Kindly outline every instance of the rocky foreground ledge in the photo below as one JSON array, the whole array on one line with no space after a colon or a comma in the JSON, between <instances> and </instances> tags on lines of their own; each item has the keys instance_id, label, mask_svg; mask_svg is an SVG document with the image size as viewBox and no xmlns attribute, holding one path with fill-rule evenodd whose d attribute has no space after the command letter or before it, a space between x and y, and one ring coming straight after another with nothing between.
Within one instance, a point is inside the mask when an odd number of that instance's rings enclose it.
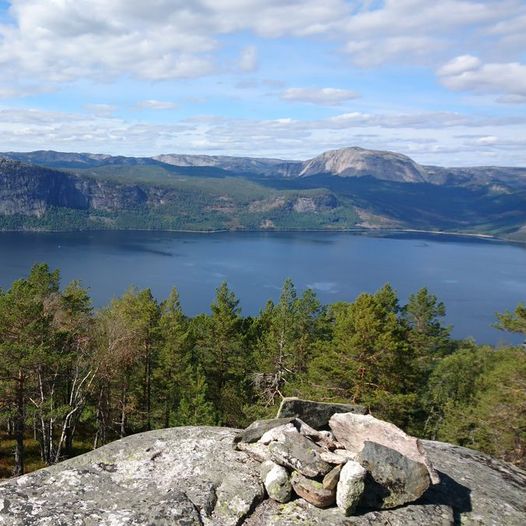
<instances>
[{"instance_id":1,"label":"rocky foreground ledge","mask_svg":"<svg viewBox=\"0 0 526 526\"><path fill-rule=\"evenodd\" d=\"M338 507L319 508L300 498L294 498L283 504L269 499L262 481L262 465L250 454L232 447L248 437L233 429L206 427L181 427L133 435L86 454L45 469L0 484L0 525L12 526L25 525L52 526L218 525L287 526L298 525L321 526L370 525L413 526L462 524L477 525L526 525L526 473L481 453L444 443L423 441L423 450L437 474L430 473L431 484L417 501L389 509L353 511L354 515L346 517ZM252 445L261 440L252 435Z\"/></svg>"}]
</instances>

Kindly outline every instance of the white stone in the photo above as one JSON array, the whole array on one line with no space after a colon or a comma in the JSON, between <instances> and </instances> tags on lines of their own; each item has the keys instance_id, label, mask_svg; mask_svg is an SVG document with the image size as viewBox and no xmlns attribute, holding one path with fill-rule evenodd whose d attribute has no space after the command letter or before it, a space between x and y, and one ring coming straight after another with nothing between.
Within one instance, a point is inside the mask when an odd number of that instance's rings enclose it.
<instances>
[{"instance_id":1,"label":"white stone","mask_svg":"<svg viewBox=\"0 0 526 526\"><path fill-rule=\"evenodd\" d=\"M294 424L290 423L288 424L279 426L272 429L263 434L263 436L257 442L262 444L267 445L274 441L284 441L284 432L297 432L296 428L295 428Z\"/></svg>"},{"instance_id":2,"label":"white stone","mask_svg":"<svg viewBox=\"0 0 526 526\"><path fill-rule=\"evenodd\" d=\"M355 509L364 491L365 486L364 481L367 471L358 463L351 460L344 465L340 473L340 477L337 485L336 502L339 509L346 515L350 515Z\"/></svg>"},{"instance_id":3,"label":"white stone","mask_svg":"<svg viewBox=\"0 0 526 526\"><path fill-rule=\"evenodd\" d=\"M261 466L261 477L266 490L270 498L278 502L283 503L287 502L290 500L292 492L292 488L289 475L285 468L269 460L264 462Z\"/></svg>"}]
</instances>

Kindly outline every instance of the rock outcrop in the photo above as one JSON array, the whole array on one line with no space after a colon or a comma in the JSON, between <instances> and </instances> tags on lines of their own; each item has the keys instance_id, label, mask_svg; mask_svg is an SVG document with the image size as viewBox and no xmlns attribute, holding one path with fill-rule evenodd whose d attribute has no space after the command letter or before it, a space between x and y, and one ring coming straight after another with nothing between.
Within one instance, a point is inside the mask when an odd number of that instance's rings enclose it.
<instances>
[{"instance_id":1,"label":"rock outcrop","mask_svg":"<svg viewBox=\"0 0 526 526\"><path fill-rule=\"evenodd\" d=\"M232 444L235 432L230 429L205 427L183 427L144 433L124 438L92 452L0 485L0 526L60 526L98 526L239 525L264 498L264 488L260 481L259 464L244 453L233 451Z\"/></svg>"},{"instance_id":2,"label":"rock outcrop","mask_svg":"<svg viewBox=\"0 0 526 526\"><path fill-rule=\"evenodd\" d=\"M393 152L372 150L356 147L350 147L325 152L318 156L304 163L300 176L307 176L323 174L329 174L344 177L355 177L370 176L389 181L417 183L426 181L425 169L407 156Z\"/></svg>"},{"instance_id":3,"label":"rock outcrop","mask_svg":"<svg viewBox=\"0 0 526 526\"><path fill-rule=\"evenodd\" d=\"M423 448L440 476L440 483L431 486L417 502L392 509L366 512L347 518L337 506L322 510L298 498L283 505L265 497L260 477L260 464L244 451L235 450L232 445L237 430L205 427L182 427L139 434L122 439L92 452L54 466L0 484L0 526L93 526L174 525L325 526L375 525L408 526L428 526L460 524L521 526L526 523L526 473L488 456L465 448L437 442L422 441Z\"/></svg>"}]
</instances>

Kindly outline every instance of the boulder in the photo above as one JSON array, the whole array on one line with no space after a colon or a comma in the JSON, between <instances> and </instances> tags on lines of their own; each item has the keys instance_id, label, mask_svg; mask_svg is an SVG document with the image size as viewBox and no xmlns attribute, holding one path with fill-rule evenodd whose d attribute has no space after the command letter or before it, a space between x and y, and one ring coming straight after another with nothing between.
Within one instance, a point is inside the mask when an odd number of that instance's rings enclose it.
<instances>
[{"instance_id":1,"label":"boulder","mask_svg":"<svg viewBox=\"0 0 526 526\"><path fill-rule=\"evenodd\" d=\"M306 477L296 471L294 471L291 477L292 486L296 494L311 504L318 508L327 508L335 504L336 494L335 488L327 489L323 487L322 483Z\"/></svg>"},{"instance_id":2,"label":"boulder","mask_svg":"<svg viewBox=\"0 0 526 526\"><path fill-rule=\"evenodd\" d=\"M430 485L430 479L428 469L423 463L414 461L396 450L374 442L366 441L356 460L368 471L363 503L366 508L385 509L396 507L417 500L423 495Z\"/></svg>"},{"instance_id":3,"label":"boulder","mask_svg":"<svg viewBox=\"0 0 526 526\"><path fill-rule=\"evenodd\" d=\"M433 485L439 483L439 478L419 440L408 435L392 423L387 422L377 419L371 415L364 415L349 413L339 413L333 415L330 419L329 425L339 443L343 444L348 451L357 454L361 451L366 441L374 442L396 450L401 454L416 462L424 464L427 468Z\"/></svg>"},{"instance_id":4,"label":"boulder","mask_svg":"<svg viewBox=\"0 0 526 526\"><path fill-rule=\"evenodd\" d=\"M336 413L348 413L367 414L367 409L362 406L351 404L328 403L305 400L293 397L283 399L278 412L277 418L296 417L302 420L310 426L318 430L327 428L330 417Z\"/></svg>"},{"instance_id":5,"label":"boulder","mask_svg":"<svg viewBox=\"0 0 526 526\"><path fill-rule=\"evenodd\" d=\"M284 503L290 501L292 490L289 474L285 468L271 461L266 461L262 463L260 470L261 478L269 497L277 502Z\"/></svg>"},{"instance_id":6,"label":"boulder","mask_svg":"<svg viewBox=\"0 0 526 526\"><path fill-rule=\"evenodd\" d=\"M287 417L287 418L264 419L255 421L252 423L245 429L237 433L234 438L234 443L244 442L245 443L251 443L256 442L267 432L277 427L285 425L294 421L294 418Z\"/></svg>"},{"instance_id":7,"label":"boulder","mask_svg":"<svg viewBox=\"0 0 526 526\"><path fill-rule=\"evenodd\" d=\"M298 471L306 477L316 477L327 473L333 468L330 464L321 459L321 455L322 449L307 438L300 434L297 432L288 432L284 434L284 440L281 442L273 442L268 446L272 460L281 465Z\"/></svg>"},{"instance_id":8,"label":"boulder","mask_svg":"<svg viewBox=\"0 0 526 526\"><path fill-rule=\"evenodd\" d=\"M365 486L364 481L367 471L358 463L353 461L349 461L342 467L337 485L336 502L339 509L347 516L352 514L355 510L363 495Z\"/></svg>"},{"instance_id":9,"label":"boulder","mask_svg":"<svg viewBox=\"0 0 526 526\"><path fill-rule=\"evenodd\" d=\"M335 489L338 483L340 475L342 469L342 465L338 465L324 476L322 483L324 489L328 489L331 490Z\"/></svg>"}]
</instances>

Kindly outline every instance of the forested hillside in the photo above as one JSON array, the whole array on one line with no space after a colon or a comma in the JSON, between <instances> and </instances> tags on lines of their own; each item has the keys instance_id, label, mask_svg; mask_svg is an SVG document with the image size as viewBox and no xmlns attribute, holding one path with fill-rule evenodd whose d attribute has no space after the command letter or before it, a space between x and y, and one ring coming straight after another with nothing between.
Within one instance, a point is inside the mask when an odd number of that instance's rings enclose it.
<instances>
[{"instance_id":1,"label":"forested hillside","mask_svg":"<svg viewBox=\"0 0 526 526\"><path fill-rule=\"evenodd\" d=\"M402 154L351 147L327 152L305 162L263 158L179 155L161 155L154 158L114 157L107 155L49 152L8 153L0 154L0 230L86 230L129 229L195 231L240 230L346 230L411 229L486 234L523 241L526 234L526 169L499 167L450 168L422 166Z\"/></svg>"},{"instance_id":2,"label":"forested hillside","mask_svg":"<svg viewBox=\"0 0 526 526\"><path fill-rule=\"evenodd\" d=\"M350 401L366 405L376 416L392 421L412 434L474 447L517 464L526 466L526 350L521 347L496 349L469 341L452 341L449 328L442 324L446 307L426 289L415 292L406 305L399 305L396 293L388 284L374 294L362 294L352 302L322 306L311 289L299 294L290 280L285 281L279 301L265 304L257 317L244 317L234 292L224 283L218 288L210 313L189 318L182 312L176 288L163 302L156 301L149 290L131 289L102 309L94 312L87 291L76 281L61 288L59 273L42 264L35 266L28 277L16 281L10 289L0 292L0 475L5 477L58 461L129 434L155 428L192 424L243 426L255 418L273 414L283 395L338 401ZM502 314L496 320L500 328L526 334L526 308L520 305L515 311Z\"/></svg>"}]
</instances>

